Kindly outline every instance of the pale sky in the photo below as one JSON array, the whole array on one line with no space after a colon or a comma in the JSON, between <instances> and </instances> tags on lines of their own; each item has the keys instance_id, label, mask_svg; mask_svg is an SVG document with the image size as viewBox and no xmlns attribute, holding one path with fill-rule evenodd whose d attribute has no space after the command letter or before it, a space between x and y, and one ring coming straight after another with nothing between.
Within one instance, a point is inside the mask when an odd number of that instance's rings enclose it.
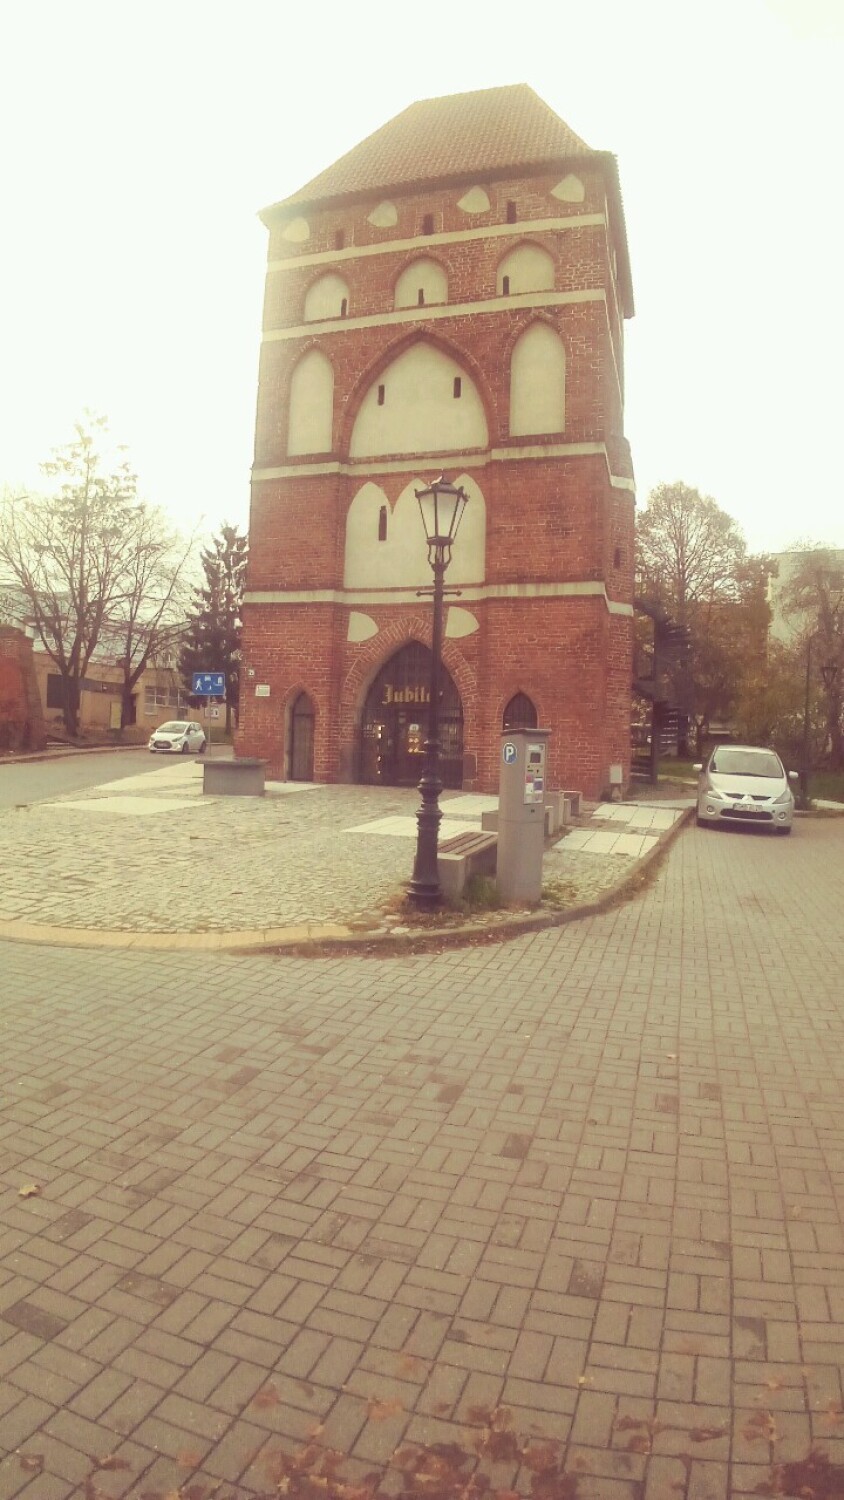
<instances>
[{"instance_id":1,"label":"pale sky","mask_svg":"<svg viewBox=\"0 0 844 1500\"><path fill-rule=\"evenodd\" d=\"M141 492L184 525L247 522L266 235L256 212L295 189L417 98L525 81L592 146L618 155L638 314L627 326L627 421L641 506L654 484L679 478L711 496L740 523L753 550L781 550L802 537L844 547L839 431L844 314L839 286L844 240L841 165L844 132L844 2L835 0L536 0L528 6L431 0L418 8L380 0L309 3L269 0L0 0L0 485L38 485L40 461L69 438L84 407L105 414L139 475Z\"/></svg>"}]
</instances>

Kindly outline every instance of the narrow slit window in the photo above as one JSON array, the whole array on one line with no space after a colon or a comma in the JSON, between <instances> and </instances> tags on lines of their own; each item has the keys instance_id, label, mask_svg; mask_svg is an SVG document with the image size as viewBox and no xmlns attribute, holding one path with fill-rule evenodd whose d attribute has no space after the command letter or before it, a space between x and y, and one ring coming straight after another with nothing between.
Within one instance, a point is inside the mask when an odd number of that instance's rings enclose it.
<instances>
[{"instance_id":1,"label":"narrow slit window","mask_svg":"<svg viewBox=\"0 0 844 1500\"><path fill-rule=\"evenodd\" d=\"M461 376L455 376L453 383L453 396L455 400L461 398L462 388Z\"/></svg>"},{"instance_id":2,"label":"narrow slit window","mask_svg":"<svg viewBox=\"0 0 844 1500\"><path fill-rule=\"evenodd\" d=\"M434 219L433 214L430 213L423 216L422 225L422 235L432 235L434 231Z\"/></svg>"},{"instance_id":3,"label":"narrow slit window","mask_svg":"<svg viewBox=\"0 0 844 1500\"><path fill-rule=\"evenodd\" d=\"M511 223L515 223L517 219L516 204L514 200L508 200L506 210L506 222Z\"/></svg>"},{"instance_id":4,"label":"narrow slit window","mask_svg":"<svg viewBox=\"0 0 844 1500\"><path fill-rule=\"evenodd\" d=\"M502 294L505 296L509 295L510 289L510 279L509 275L504 275L502 279Z\"/></svg>"},{"instance_id":5,"label":"narrow slit window","mask_svg":"<svg viewBox=\"0 0 844 1500\"><path fill-rule=\"evenodd\" d=\"M378 530L378 539L380 543L387 540L387 510L386 506L382 506L379 511Z\"/></svg>"},{"instance_id":6,"label":"narrow slit window","mask_svg":"<svg viewBox=\"0 0 844 1500\"><path fill-rule=\"evenodd\" d=\"M340 317L344 319L347 315L348 305L348 301L345 297L341 300L340 311Z\"/></svg>"},{"instance_id":7,"label":"narrow slit window","mask_svg":"<svg viewBox=\"0 0 844 1500\"><path fill-rule=\"evenodd\" d=\"M377 403L379 406L383 406L385 402L385 387L383 384L379 384L377 390Z\"/></svg>"},{"instance_id":8,"label":"narrow slit window","mask_svg":"<svg viewBox=\"0 0 844 1500\"><path fill-rule=\"evenodd\" d=\"M614 568L620 568L622 564L622 552L620 547L616 547L614 551Z\"/></svg>"},{"instance_id":9,"label":"narrow slit window","mask_svg":"<svg viewBox=\"0 0 844 1500\"><path fill-rule=\"evenodd\" d=\"M425 306L425 295L424 288L419 287L417 295L417 306Z\"/></svg>"},{"instance_id":10,"label":"narrow slit window","mask_svg":"<svg viewBox=\"0 0 844 1500\"><path fill-rule=\"evenodd\" d=\"M345 245L345 234L344 230L340 229L335 232L335 249L342 250Z\"/></svg>"}]
</instances>

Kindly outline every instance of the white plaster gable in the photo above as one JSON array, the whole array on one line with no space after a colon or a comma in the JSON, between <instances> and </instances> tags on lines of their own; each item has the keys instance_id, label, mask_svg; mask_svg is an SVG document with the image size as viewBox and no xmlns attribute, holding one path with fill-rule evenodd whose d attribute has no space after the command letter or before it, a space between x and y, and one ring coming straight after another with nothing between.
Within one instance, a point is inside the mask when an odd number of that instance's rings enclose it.
<instances>
[{"instance_id":1,"label":"white plaster gable","mask_svg":"<svg viewBox=\"0 0 844 1500\"><path fill-rule=\"evenodd\" d=\"M328 452L332 446L333 410L333 369L328 358L317 349L310 349L295 366L291 380L288 422L288 454L292 456Z\"/></svg>"},{"instance_id":2,"label":"white plaster gable","mask_svg":"<svg viewBox=\"0 0 844 1500\"><path fill-rule=\"evenodd\" d=\"M476 185L469 189L458 201L458 207L464 212L470 214L478 214L490 211L490 200L485 190L481 187Z\"/></svg>"},{"instance_id":3,"label":"white plaster gable","mask_svg":"<svg viewBox=\"0 0 844 1500\"><path fill-rule=\"evenodd\" d=\"M559 200L567 202L582 202L585 197L585 190L583 182L574 174L567 174L551 191L551 195Z\"/></svg>"},{"instance_id":4,"label":"white plaster gable","mask_svg":"<svg viewBox=\"0 0 844 1500\"><path fill-rule=\"evenodd\" d=\"M381 487L371 481L366 482L353 498L347 515L344 566L344 587L349 589L415 587L430 587L432 574L427 555L427 547L415 492L430 483L430 476L415 478L402 492L392 508ZM452 481L465 489L468 499L447 575L448 584L483 583L485 576L486 507L482 491L475 480L464 474ZM387 533L384 541L378 541L381 509L387 509Z\"/></svg>"},{"instance_id":5,"label":"white plaster gable","mask_svg":"<svg viewBox=\"0 0 844 1500\"><path fill-rule=\"evenodd\" d=\"M386 228L394 226L397 222L398 216L396 208L392 202L385 200L376 206L368 216L368 222L375 227Z\"/></svg>"},{"instance_id":6,"label":"white plaster gable","mask_svg":"<svg viewBox=\"0 0 844 1500\"><path fill-rule=\"evenodd\" d=\"M448 301L448 289L446 273L440 264L428 258L419 258L405 268L396 281L394 302L396 308L442 304ZM420 304L420 292L423 298Z\"/></svg>"},{"instance_id":7,"label":"white plaster gable","mask_svg":"<svg viewBox=\"0 0 844 1500\"><path fill-rule=\"evenodd\" d=\"M471 611L455 606L450 606L447 612L445 628L445 636L450 639L459 639L475 633L479 628L479 622L477 618Z\"/></svg>"},{"instance_id":8,"label":"white plaster gable","mask_svg":"<svg viewBox=\"0 0 844 1500\"><path fill-rule=\"evenodd\" d=\"M354 643L359 643L371 638L378 633L377 623L367 614L352 610L349 616L347 635L347 641Z\"/></svg>"},{"instance_id":9,"label":"white plaster gable","mask_svg":"<svg viewBox=\"0 0 844 1500\"><path fill-rule=\"evenodd\" d=\"M336 319L343 315L342 305L345 300L348 311L349 288L344 279L335 273L327 273L311 285L306 294L304 308L304 321L311 321L332 318Z\"/></svg>"},{"instance_id":10,"label":"white plaster gable","mask_svg":"<svg viewBox=\"0 0 844 1500\"><path fill-rule=\"evenodd\" d=\"M288 224L282 231L282 238L293 243L302 243L308 240L310 236L310 228L307 220L302 217L297 217Z\"/></svg>"},{"instance_id":11,"label":"white plaster gable","mask_svg":"<svg viewBox=\"0 0 844 1500\"><path fill-rule=\"evenodd\" d=\"M350 457L357 458L397 454L437 453L487 447L488 431L483 405L474 382L457 361L432 344L421 341L404 350L375 380L366 394L357 415L351 437ZM460 382L459 397L455 397L455 380Z\"/></svg>"},{"instance_id":12,"label":"white plaster gable","mask_svg":"<svg viewBox=\"0 0 844 1500\"><path fill-rule=\"evenodd\" d=\"M537 322L530 325L515 344L511 358L510 381L510 413L509 428L511 435L523 435L562 432L565 426L565 349L556 332L545 323Z\"/></svg>"},{"instance_id":13,"label":"white plaster gable","mask_svg":"<svg viewBox=\"0 0 844 1500\"><path fill-rule=\"evenodd\" d=\"M514 247L499 263L497 270L497 291L499 296L504 295L504 277L508 278L508 295L536 291L554 290L555 282L555 268L552 256L541 246L530 243L524 243Z\"/></svg>"}]
</instances>

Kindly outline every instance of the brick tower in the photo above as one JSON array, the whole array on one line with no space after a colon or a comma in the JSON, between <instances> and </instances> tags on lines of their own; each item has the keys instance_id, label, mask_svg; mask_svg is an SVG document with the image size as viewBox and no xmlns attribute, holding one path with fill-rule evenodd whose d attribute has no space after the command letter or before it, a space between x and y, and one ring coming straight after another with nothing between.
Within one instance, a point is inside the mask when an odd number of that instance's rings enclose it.
<instances>
[{"instance_id":1,"label":"brick tower","mask_svg":"<svg viewBox=\"0 0 844 1500\"><path fill-rule=\"evenodd\" d=\"M415 784L420 775L431 626L429 601L418 594L431 580L415 492L443 470L467 490L469 501L446 582L461 592L447 601L442 709L444 781L467 789L496 790L501 728L534 723L550 729L549 782L594 796L629 775L634 483L623 423L623 321L633 310L627 245L615 158L589 148L527 86L519 85L415 103L293 195L262 213L270 233L258 399L238 750L268 758L274 774L290 778Z\"/></svg>"}]
</instances>

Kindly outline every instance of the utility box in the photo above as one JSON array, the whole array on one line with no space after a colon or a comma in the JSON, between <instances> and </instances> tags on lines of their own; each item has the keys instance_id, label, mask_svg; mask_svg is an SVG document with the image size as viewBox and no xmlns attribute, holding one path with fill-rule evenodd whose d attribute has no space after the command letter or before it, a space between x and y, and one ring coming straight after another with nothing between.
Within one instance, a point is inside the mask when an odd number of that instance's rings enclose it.
<instances>
[{"instance_id":1,"label":"utility box","mask_svg":"<svg viewBox=\"0 0 844 1500\"><path fill-rule=\"evenodd\" d=\"M499 892L505 901L538 902L541 895L545 827L546 763L549 730L517 728L503 732L500 752L497 875Z\"/></svg>"}]
</instances>

